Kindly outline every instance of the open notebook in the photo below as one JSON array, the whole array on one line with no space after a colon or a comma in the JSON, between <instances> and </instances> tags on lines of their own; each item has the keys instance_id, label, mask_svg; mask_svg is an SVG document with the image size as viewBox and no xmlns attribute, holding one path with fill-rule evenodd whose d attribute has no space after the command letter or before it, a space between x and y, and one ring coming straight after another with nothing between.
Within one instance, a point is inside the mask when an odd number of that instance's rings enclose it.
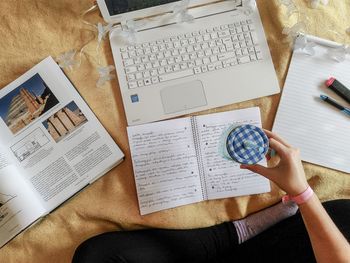
<instances>
[{"instance_id":1,"label":"open notebook","mask_svg":"<svg viewBox=\"0 0 350 263\"><path fill-rule=\"evenodd\" d=\"M265 178L249 171L240 169L239 164L231 160L223 158L219 152L223 132L233 125L251 124L261 127L260 112L258 107L213 114L176 119L141 125L128 127L128 134L131 151L136 186L141 215L179 206L203 201L229 197L263 193L270 191L269 181ZM266 165L266 161L262 159L261 163Z\"/></svg>"},{"instance_id":2,"label":"open notebook","mask_svg":"<svg viewBox=\"0 0 350 263\"><path fill-rule=\"evenodd\" d=\"M350 59L340 63L331 59L324 44L315 46L316 55L309 56L300 51L294 51L290 65L288 74L275 120L272 130L288 141L292 145L300 149L302 160L334 169L350 173L350 118L332 106L319 100L320 94L324 94L333 98L346 107L350 106L348 103L326 87L325 82L329 77L333 76L345 85L350 87Z\"/></svg>"}]
</instances>

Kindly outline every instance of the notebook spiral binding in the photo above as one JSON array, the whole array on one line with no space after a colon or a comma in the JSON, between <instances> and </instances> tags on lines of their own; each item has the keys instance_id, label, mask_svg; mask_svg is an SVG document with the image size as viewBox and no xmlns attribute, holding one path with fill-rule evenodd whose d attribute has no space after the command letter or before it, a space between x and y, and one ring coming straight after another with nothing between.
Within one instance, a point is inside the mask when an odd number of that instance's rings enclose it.
<instances>
[{"instance_id":1,"label":"notebook spiral binding","mask_svg":"<svg viewBox=\"0 0 350 263\"><path fill-rule=\"evenodd\" d=\"M193 135L195 148L198 166L200 179L201 185L202 194L203 200L208 200L207 188L206 179L204 175L204 167L202 158L201 147L200 139L198 131L198 127L197 122L195 117L191 117L191 127L193 132L192 133Z\"/></svg>"}]
</instances>

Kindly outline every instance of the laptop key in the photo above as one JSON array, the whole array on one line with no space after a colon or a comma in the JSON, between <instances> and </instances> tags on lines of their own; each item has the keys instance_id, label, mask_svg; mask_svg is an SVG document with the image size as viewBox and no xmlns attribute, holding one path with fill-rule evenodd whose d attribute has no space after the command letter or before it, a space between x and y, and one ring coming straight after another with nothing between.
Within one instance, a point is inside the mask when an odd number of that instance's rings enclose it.
<instances>
[{"instance_id":1,"label":"laptop key","mask_svg":"<svg viewBox=\"0 0 350 263\"><path fill-rule=\"evenodd\" d=\"M201 68L199 67L195 67L194 69L194 73L197 74L201 73Z\"/></svg>"},{"instance_id":2,"label":"laptop key","mask_svg":"<svg viewBox=\"0 0 350 263\"><path fill-rule=\"evenodd\" d=\"M134 65L134 60L132 59L127 59L125 60L124 61L124 66L126 67Z\"/></svg>"},{"instance_id":3,"label":"laptop key","mask_svg":"<svg viewBox=\"0 0 350 263\"><path fill-rule=\"evenodd\" d=\"M258 60L262 60L263 58L262 53L260 51L256 53L257 58Z\"/></svg>"},{"instance_id":4,"label":"laptop key","mask_svg":"<svg viewBox=\"0 0 350 263\"><path fill-rule=\"evenodd\" d=\"M251 40L249 39L247 40L246 41L246 45L249 46L253 46L253 44Z\"/></svg>"},{"instance_id":5,"label":"laptop key","mask_svg":"<svg viewBox=\"0 0 350 263\"><path fill-rule=\"evenodd\" d=\"M173 67L171 66L167 66L166 65L165 70L166 73L173 72Z\"/></svg>"},{"instance_id":6,"label":"laptop key","mask_svg":"<svg viewBox=\"0 0 350 263\"><path fill-rule=\"evenodd\" d=\"M256 55L250 55L250 60L252 61L256 61L257 60Z\"/></svg>"},{"instance_id":7,"label":"laptop key","mask_svg":"<svg viewBox=\"0 0 350 263\"><path fill-rule=\"evenodd\" d=\"M249 32L244 32L243 35L245 39L246 40L250 40L251 37L250 36Z\"/></svg>"},{"instance_id":8,"label":"laptop key","mask_svg":"<svg viewBox=\"0 0 350 263\"><path fill-rule=\"evenodd\" d=\"M144 85L144 84L143 80L139 80L138 82L137 80L138 87L143 87Z\"/></svg>"},{"instance_id":9,"label":"laptop key","mask_svg":"<svg viewBox=\"0 0 350 263\"><path fill-rule=\"evenodd\" d=\"M196 59L195 62L196 66L199 66L203 64L203 60L201 59Z\"/></svg>"},{"instance_id":10,"label":"laptop key","mask_svg":"<svg viewBox=\"0 0 350 263\"><path fill-rule=\"evenodd\" d=\"M195 72L191 69L187 69L187 70L180 71L171 73L170 74L166 74L159 76L159 81L161 82L168 81L180 78L182 78L193 75L194 73Z\"/></svg>"},{"instance_id":11,"label":"laptop key","mask_svg":"<svg viewBox=\"0 0 350 263\"><path fill-rule=\"evenodd\" d=\"M124 53L121 53L122 58L124 59L128 59L129 58L129 54L126 52L122 52Z\"/></svg>"},{"instance_id":12,"label":"laptop key","mask_svg":"<svg viewBox=\"0 0 350 263\"><path fill-rule=\"evenodd\" d=\"M181 69L179 64L175 64L173 67L173 71L180 71Z\"/></svg>"},{"instance_id":13,"label":"laptop key","mask_svg":"<svg viewBox=\"0 0 350 263\"><path fill-rule=\"evenodd\" d=\"M245 34L241 33L237 35L238 41L244 41L245 40L244 35Z\"/></svg>"},{"instance_id":14,"label":"laptop key","mask_svg":"<svg viewBox=\"0 0 350 263\"><path fill-rule=\"evenodd\" d=\"M136 79L135 74L128 74L127 77L128 81L131 81Z\"/></svg>"},{"instance_id":15,"label":"laptop key","mask_svg":"<svg viewBox=\"0 0 350 263\"><path fill-rule=\"evenodd\" d=\"M165 68L163 67L162 67L158 68L159 75L160 74L164 74L165 72Z\"/></svg>"},{"instance_id":16,"label":"laptop key","mask_svg":"<svg viewBox=\"0 0 350 263\"><path fill-rule=\"evenodd\" d=\"M137 70L136 66L129 66L131 67L126 67L125 70L127 74L133 73L137 71Z\"/></svg>"},{"instance_id":17,"label":"laptop key","mask_svg":"<svg viewBox=\"0 0 350 263\"><path fill-rule=\"evenodd\" d=\"M222 53L226 52L226 47L224 46L220 46L219 49L220 53Z\"/></svg>"},{"instance_id":18,"label":"laptop key","mask_svg":"<svg viewBox=\"0 0 350 263\"><path fill-rule=\"evenodd\" d=\"M210 59L211 62L215 62L218 61L218 57L215 55L213 56L211 56Z\"/></svg>"},{"instance_id":19,"label":"laptop key","mask_svg":"<svg viewBox=\"0 0 350 263\"><path fill-rule=\"evenodd\" d=\"M214 64L209 64L208 66L208 70L211 71L215 70L215 68Z\"/></svg>"},{"instance_id":20,"label":"laptop key","mask_svg":"<svg viewBox=\"0 0 350 263\"><path fill-rule=\"evenodd\" d=\"M234 50L234 48L232 44L228 44L230 45L226 45L226 48L227 52L235 51Z\"/></svg>"},{"instance_id":21,"label":"laptop key","mask_svg":"<svg viewBox=\"0 0 350 263\"><path fill-rule=\"evenodd\" d=\"M138 79L138 80L143 78L143 74L141 72L137 72L135 75L136 79Z\"/></svg>"},{"instance_id":22,"label":"laptop key","mask_svg":"<svg viewBox=\"0 0 350 263\"><path fill-rule=\"evenodd\" d=\"M223 68L223 65L221 64L219 64L214 67L218 70Z\"/></svg>"},{"instance_id":23,"label":"laptop key","mask_svg":"<svg viewBox=\"0 0 350 263\"><path fill-rule=\"evenodd\" d=\"M259 40L258 42L258 38L256 32L252 31L254 32L251 32L251 37L253 44L256 44L254 45L258 44Z\"/></svg>"},{"instance_id":24,"label":"laptop key","mask_svg":"<svg viewBox=\"0 0 350 263\"><path fill-rule=\"evenodd\" d=\"M159 83L159 78L157 77L152 77L151 79L153 84Z\"/></svg>"},{"instance_id":25,"label":"laptop key","mask_svg":"<svg viewBox=\"0 0 350 263\"><path fill-rule=\"evenodd\" d=\"M259 47L255 47L255 50L258 61L259 60L263 59L262 53L260 48Z\"/></svg>"},{"instance_id":26,"label":"laptop key","mask_svg":"<svg viewBox=\"0 0 350 263\"><path fill-rule=\"evenodd\" d=\"M129 57L136 57L136 53L135 50L133 50L129 52Z\"/></svg>"},{"instance_id":27,"label":"laptop key","mask_svg":"<svg viewBox=\"0 0 350 263\"><path fill-rule=\"evenodd\" d=\"M130 89L137 88L138 86L137 82L133 81L128 83Z\"/></svg>"},{"instance_id":28,"label":"laptop key","mask_svg":"<svg viewBox=\"0 0 350 263\"><path fill-rule=\"evenodd\" d=\"M204 57L206 58L203 58L203 63L205 64L209 64L210 63L210 59L208 57Z\"/></svg>"},{"instance_id":29,"label":"laptop key","mask_svg":"<svg viewBox=\"0 0 350 263\"><path fill-rule=\"evenodd\" d=\"M188 68L192 68L196 65L191 61L189 62L188 63Z\"/></svg>"},{"instance_id":30,"label":"laptop key","mask_svg":"<svg viewBox=\"0 0 350 263\"><path fill-rule=\"evenodd\" d=\"M249 54L248 49L246 48L242 48L242 55L243 55L245 56Z\"/></svg>"},{"instance_id":31,"label":"laptop key","mask_svg":"<svg viewBox=\"0 0 350 263\"><path fill-rule=\"evenodd\" d=\"M158 75L158 73L156 69L152 69L151 72L150 70L151 76L153 76L153 77Z\"/></svg>"},{"instance_id":32,"label":"laptop key","mask_svg":"<svg viewBox=\"0 0 350 263\"><path fill-rule=\"evenodd\" d=\"M187 69L188 66L187 63L180 63L180 68L183 69Z\"/></svg>"},{"instance_id":33,"label":"laptop key","mask_svg":"<svg viewBox=\"0 0 350 263\"><path fill-rule=\"evenodd\" d=\"M239 42L236 42L232 45L234 45L234 49L239 49L240 47L240 46Z\"/></svg>"},{"instance_id":34,"label":"laptop key","mask_svg":"<svg viewBox=\"0 0 350 263\"><path fill-rule=\"evenodd\" d=\"M225 60L236 57L236 54L233 52L227 52L229 53L219 54L218 56L218 60L220 61Z\"/></svg>"},{"instance_id":35,"label":"laptop key","mask_svg":"<svg viewBox=\"0 0 350 263\"><path fill-rule=\"evenodd\" d=\"M229 64L232 66L238 65L238 63L236 59L235 61Z\"/></svg>"},{"instance_id":36,"label":"laptop key","mask_svg":"<svg viewBox=\"0 0 350 263\"><path fill-rule=\"evenodd\" d=\"M244 56L239 58L238 59L238 63L241 64L247 63L251 61L249 56Z\"/></svg>"},{"instance_id":37,"label":"laptop key","mask_svg":"<svg viewBox=\"0 0 350 263\"><path fill-rule=\"evenodd\" d=\"M222 62L224 67L227 67L227 65L231 65L233 63L237 63L237 59L235 58L231 58L229 59L228 59Z\"/></svg>"},{"instance_id":38,"label":"laptop key","mask_svg":"<svg viewBox=\"0 0 350 263\"><path fill-rule=\"evenodd\" d=\"M146 78L145 80L144 78L144 82L146 86L148 86L152 84L152 82L150 78Z\"/></svg>"}]
</instances>

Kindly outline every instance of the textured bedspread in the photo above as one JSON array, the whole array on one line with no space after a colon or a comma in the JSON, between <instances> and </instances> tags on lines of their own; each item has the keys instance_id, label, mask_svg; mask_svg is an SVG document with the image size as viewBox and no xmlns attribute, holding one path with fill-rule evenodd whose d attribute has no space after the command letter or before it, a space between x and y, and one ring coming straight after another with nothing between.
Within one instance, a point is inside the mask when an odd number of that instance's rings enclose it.
<instances>
[{"instance_id":1,"label":"textured bedspread","mask_svg":"<svg viewBox=\"0 0 350 263\"><path fill-rule=\"evenodd\" d=\"M0 263L34 262L39 263L70 263L75 248L84 240L92 236L106 231L132 229L148 227L177 228L190 228L207 226L233 219L237 219L278 202L283 193L274 184L270 193L260 195L203 202L164 211L141 217L138 208L126 129L126 122L117 80L113 80L100 89L95 86L98 76L96 68L96 39L86 47L81 67L72 71L65 71L99 119L126 155L126 160L120 165L34 226L22 233L0 250ZM92 0L0 0L0 87L3 87L49 55L56 57L61 53L73 49L79 49L95 35L89 26L83 24L80 18L81 13L93 5ZM282 88L286 76L291 54L290 47L281 33L283 28L293 24L293 20L287 19L287 9L279 4L279 0L257 0L279 82ZM295 2L308 18L308 33L343 41L341 37L331 32L333 30L345 35L345 29L350 26L350 0L330 0L329 6L320 6L318 10L307 8L307 0L299 0ZM308 180L322 201L340 198L350 198L350 175L310 164L305 164ZM271 128L281 95L274 95L205 112L206 113L256 106L261 108L263 125L267 129ZM104 40L102 50L102 64L114 64L108 40ZM93 24L103 20L96 12L86 17Z\"/></svg>"}]
</instances>

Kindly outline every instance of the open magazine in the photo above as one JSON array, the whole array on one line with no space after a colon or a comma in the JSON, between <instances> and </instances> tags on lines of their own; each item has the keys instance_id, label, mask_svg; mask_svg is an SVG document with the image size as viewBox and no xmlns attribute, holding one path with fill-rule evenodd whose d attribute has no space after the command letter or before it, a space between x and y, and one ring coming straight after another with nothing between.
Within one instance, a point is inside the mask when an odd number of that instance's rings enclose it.
<instances>
[{"instance_id":1,"label":"open magazine","mask_svg":"<svg viewBox=\"0 0 350 263\"><path fill-rule=\"evenodd\" d=\"M49 213L80 190L94 181L118 164L123 160L124 155L70 82L52 58L48 57L12 83L0 90L0 248L11 239L35 221Z\"/></svg>"}]
</instances>

